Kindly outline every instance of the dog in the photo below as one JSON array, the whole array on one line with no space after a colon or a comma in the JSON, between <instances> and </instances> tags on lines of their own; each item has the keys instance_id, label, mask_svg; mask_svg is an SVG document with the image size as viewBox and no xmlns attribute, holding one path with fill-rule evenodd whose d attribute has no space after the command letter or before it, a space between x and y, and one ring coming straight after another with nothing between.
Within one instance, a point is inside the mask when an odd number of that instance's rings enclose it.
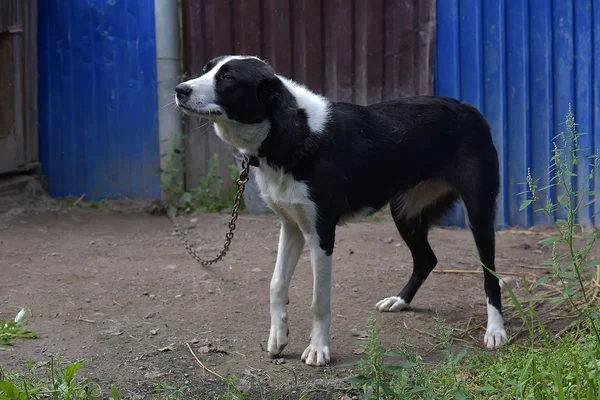
<instances>
[{"instance_id":1,"label":"dog","mask_svg":"<svg viewBox=\"0 0 600 400\"><path fill-rule=\"evenodd\" d=\"M492 140L490 127L484 116L473 106L448 97L434 96L415 96L363 106L349 103L331 101L300 84L277 74L267 62L257 57L240 55L215 57L205 65L200 76L175 86L176 105L189 115L207 118L213 123L216 134L249 158L260 193L268 206L280 217L281 223L277 257L270 285L270 307L271 323L267 350L272 357L279 355L288 343L288 316L287 309L289 284L305 243L309 244L313 278L313 290L311 310L313 320L310 343L300 358L309 366L322 366L330 363L330 344L332 265L336 228L351 217L371 215L389 204L397 229L411 252L413 263L413 274L398 295L385 297L374 306L381 312L396 312L407 308L417 292L437 263L437 259L428 241L428 230L458 201L462 200L483 268L488 318L484 344L492 350L506 341L499 281L495 273L495 236L494 223L499 185L498 155Z\"/></svg>"}]
</instances>

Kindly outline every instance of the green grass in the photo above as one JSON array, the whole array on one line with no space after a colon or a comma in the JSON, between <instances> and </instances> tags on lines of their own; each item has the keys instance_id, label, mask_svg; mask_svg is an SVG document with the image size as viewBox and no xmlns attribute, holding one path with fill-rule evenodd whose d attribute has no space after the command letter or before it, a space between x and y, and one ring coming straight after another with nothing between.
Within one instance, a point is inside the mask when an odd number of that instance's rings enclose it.
<instances>
[{"instance_id":1,"label":"green grass","mask_svg":"<svg viewBox=\"0 0 600 400\"><path fill-rule=\"evenodd\" d=\"M27 310L22 308L13 320L0 320L0 351L7 350L7 346L12 346L14 339L21 338L33 338L37 337L36 333L24 327L27 323L26 316Z\"/></svg>"},{"instance_id":2,"label":"green grass","mask_svg":"<svg viewBox=\"0 0 600 400\"><path fill-rule=\"evenodd\" d=\"M235 164L226 164L230 175L224 178L219 173L219 167L223 165L225 161L215 152L212 158L207 161L207 171L199 176L199 183L194 187L189 187L185 183L183 178L186 162L184 149L185 137L181 135L175 135L169 152L160 157L168 157L168 162L159 172L161 179L161 188L167 195L166 209L180 210L187 213L193 212L214 213L231 213L237 189L235 182L238 178L240 172ZM244 209L243 198L240 209Z\"/></svg>"}]
</instances>

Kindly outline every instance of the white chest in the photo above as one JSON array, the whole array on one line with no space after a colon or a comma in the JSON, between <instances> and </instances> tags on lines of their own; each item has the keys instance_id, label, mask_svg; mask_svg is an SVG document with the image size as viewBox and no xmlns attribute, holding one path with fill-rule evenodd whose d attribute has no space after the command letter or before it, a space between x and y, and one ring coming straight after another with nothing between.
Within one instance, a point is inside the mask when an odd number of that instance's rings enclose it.
<instances>
[{"instance_id":1,"label":"white chest","mask_svg":"<svg viewBox=\"0 0 600 400\"><path fill-rule=\"evenodd\" d=\"M282 218L296 222L304 233L308 234L315 232L315 226L317 213L315 204L309 197L309 193L308 186L303 182L295 180L291 174L286 174L279 170L274 169L267 165L266 160L260 160L260 168L255 170L255 178L262 197L270 208Z\"/></svg>"}]
</instances>

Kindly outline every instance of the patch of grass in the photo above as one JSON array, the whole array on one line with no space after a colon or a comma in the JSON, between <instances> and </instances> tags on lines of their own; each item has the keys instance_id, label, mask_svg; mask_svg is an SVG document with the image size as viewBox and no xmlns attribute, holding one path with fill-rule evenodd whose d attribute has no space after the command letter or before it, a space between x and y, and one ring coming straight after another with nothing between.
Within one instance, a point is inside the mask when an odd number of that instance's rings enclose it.
<instances>
[{"instance_id":1,"label":"patch of grass","mask_svg":"<svg viewBox=\"0 0 600 400\"><path fill-rule=\"evenodd\" d=\"M35 363L31 360L27 363L25 371L19 372L12 372L6 371L0 367L0 400L27 400L50 399L70 400L81 399L98 399L103 398L101 389L97 384L87 379L80 379L76 376L78 371L84 364L83 360L65 365L59 357L54 357L47 363Z\"/></svg>"},{"instance_id":2,"label":"patch of grass","mask_svg":"<svg viewBox=\"0 0 600 400\"><path fill-rule=\"evenodd\" d=\"M85 196L75 197L77 196L67 196L52 201L56 204L62 209L75 208L94 210L110 211L114 211L114 207L112 201L108 199L98 200L85 200Z\"/></svg>"},{"instance_id":3,"label":"patch of grass","mask_svg":"<svg viewBox=\"0 0 600 400\"><path fill-rule=\"evenodd\" d=\"M4 346L9 346L13 344L13 340L19 338L33 338L37 337L37 334L24 327L28 321L25 319L27 311L24 307L18 313L13 320L0 320L0 351L8 349Z\"/></svg>"},{"instance_id":4,"label":"patch of grass","mask_svg":"<svg viewBox=\"0 0 600 400\"><path fill-rule=\"evenodd\" d=\"M207 161L207 171L200 175L199 184L192 188L186 188L183 177L185 169L184 136L176 137L169 154L163 154L162 158L168 156L168 162L164 169L159 170L161 177L161 188L168 195L167 207L185 212L226 213L231 212L238 186L229 184L236 181L239 176L239 170L235 164L226 165L230 174L224 178L218 173L218 169L224 162L217 153L213 154L213 158ZM244 210L243 199L239 210Z\"/></svg>"},{"instance_id":5,"label":"patch of grass","mask_svg":"<svg viewBox=\"0 0 600 400\"><path fill-rule=\"evenodd\" d=\"M368 342L363 346L365 357L358 361L353 363L344 364L344 366L356 365L356 374L347 378L346 382L350 384L349 395L359 395L361 399L370 400L407 399L454 399L465 398L465 394L459 366L467 352L466 348L455 354L453 350L452 328L448 325L438 316L436 320L441 341L444 346L443 352L446 356L443 362L433 365L425 364L413 346L401 339L395 349L383 349L380 337L380 328L372 316L367 326ZM385 362L393 358L396 362Z\"/></svg>"}]
</instances>

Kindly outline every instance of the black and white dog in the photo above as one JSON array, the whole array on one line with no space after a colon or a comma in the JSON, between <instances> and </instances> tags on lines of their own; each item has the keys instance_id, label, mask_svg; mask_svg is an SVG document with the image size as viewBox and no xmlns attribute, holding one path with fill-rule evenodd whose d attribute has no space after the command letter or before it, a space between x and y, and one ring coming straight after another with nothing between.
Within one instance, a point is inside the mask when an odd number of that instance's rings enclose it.
<instances>
[{"instance_id":1,"label":"black and white dog","mask_svg":"<svg viewBox=\"0 0 600 400\"><path fill-rule=\"evenodd\" d=\"M498 158L487 121L475 107L450 98L431 96L412 97L365 106L331 101L290 80L276 74L270 65L259 58L247 56L222 56L207 62L200 77L180 84L175 88L177 105L188 114L209 118L214 124L216 134L250 158L258 188L269 207L282 218L277 258L270 286L271 325L268 346L271 357L280 354L288 342L288 288L304 244L308 242L313 273L312 326L311 341L301 358L308 365L321 366L330 362L330 305L332 265L336 226L351 216L372 214L389 203L396 226L411 252L414 264L411 278L398 295L384 298L375 305L381 312L395 312L407 308L420 287L436 265L437 259L428 242L428 230L458 199L464 203L481 262L494 271L495 247L494 217L499 184ZM501 309L501 293L498 279L484 268L484 275L488 320L484 341L487 348L496 348L507 339Z\"/></svg>"}]
</instances>

